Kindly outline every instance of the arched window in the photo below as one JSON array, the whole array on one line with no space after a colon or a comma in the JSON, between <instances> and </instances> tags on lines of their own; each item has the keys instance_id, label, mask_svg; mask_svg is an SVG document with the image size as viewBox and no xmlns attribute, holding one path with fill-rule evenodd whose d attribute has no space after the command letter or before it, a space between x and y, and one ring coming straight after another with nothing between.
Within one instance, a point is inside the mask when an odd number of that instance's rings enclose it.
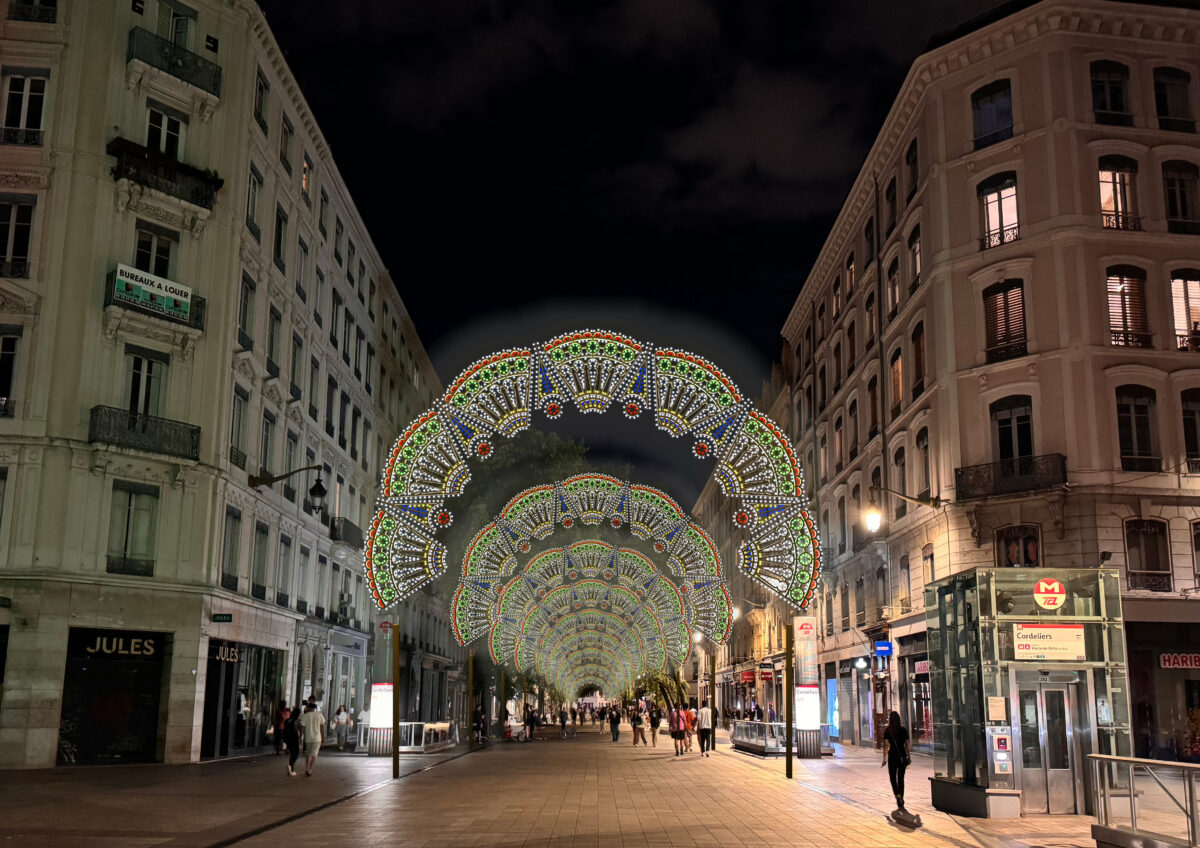
<instances>
[{"instance_id":1,"label":"arched window","mask_svg":"<svg viewBox=\"0 0 1200 848\"><path fill-rule=\"evenodd\" d=\"M817 390L818 392L818 412L823 411L826 405L827 399L827 387L826 366L822 362L818 368Z\"/></svg>"},{"instance_id":2,"label":"arched window","mask_svg":"<svg viewBox=\"0 0 1200 848\"><path fill-rule=\"evenodd\" d=\"M1200 212L1197 208L1197 183L1200 176L1200 169L1190 162L1173 160L1166 162L1162 165L1166 206L1165 210L1169 233L1200 234Z\"/></svg>"},{"instance_id":3,"label":"arched window","mask_svg":"<svg viewBox=\"0 0 1200 848\"><path fill-rule=\"evenodd\" d=\"M907 191L907 199L911 200L918 188L920 176L918 150L918 141L914 138L907 149L905 156L905 162L907 173L908 186Z\"/></svg>"},{"instance_id":4,"label":"arched window","mask_svg":"<svg viewBox=\"0 0 1200 848\"><path fill-rule=\"evenodd\" d=\"M995 535L995 545L998 567L1037 567L1041 566L1040 553L1040 539L1039 528L1035 525L1017 525L997 529Z\"/></svg>"},{"instance_id":5,"label":"arched window","mask_svg":"<svg viewBox=\"0 0 1200 848\"><path fill-rule=\"evenodd\" d=\"M868 439L874 438L878 430L878 411L879 407L878 394L878 382L876 377L872 376L868 382L867 389L869 414L869 428Z\"/></svg>"},{"instance_id":6,"label":"arched window","mask_svg":"<svg viewBox=\"0 0 1200 848\"><path fill-rule=\"evenodd\" d=\"M847 415L848 415L848 423L846 439L849 446L848 453L851 460L857 456L858 441L858 416L857 401L855 400L849 404Z\"/></svg>"},{"instance_id":7,"label":"arched window","mask_svg":"<svg viewBox=\"0 0 1200 848\"><path fill-rule=\"evenodd\" d=\"M931 478L929 432L927 428L922 428L917 435L915 444L918 452L917 481L917 490L921 493L919 497L928 498L931 487Z\"/></svg>"},{"instance_id":8,"label":"arched window","mask_svg":"<svg viewBox=\"0 0 1200 848\"><path fill-rule=\"evenodd\" d=\"M900 613L906 613L911 611L911 601L910 597L911 589L911 574L909 558L907 555L902 555L900 561L898 579L898 587L897 598Z\"/></svg>"},{"instance_id":9,"label":"arched window","mask_svg":"<svg viewBox=\"0 0 1200 848\"><path fill-rule=\"evenodd\" d=\"M875 256L875 226L873 218L867 220L863 231L863 235L865 251L868 262Z\"/></svg>"},{"instance_id":10,"label":"arched window","mask_svg":"<svg viewBox=\"0 0 1200 848\"><path fill-rule=\"evenodd\" d=\"M832 315L835 321L840 314L843 306L843 302L840 278L835 277L832 287Z\"/></svg>"},{"instance_id":11,"label":"arched window","mask_svg":"<svg viewBox=\"0 0 1200 848\"><path fill-rule=\"evenodd\" d=\"M900 494L906 494L907 490L906 479L906 458L904 448L900 447L896 450L893 456L894 473L895 473L893 485L895 491ZM896 497L895 518L899 519L905 515L907 510L907 502Z\"/></svg>"},{"instance_id":12,"label":"arched window","mask_svg":"<svg viewBox=\"0 0 1200 848\"><path fill-rule=\"evenodd\" d=\"M1099 187L1103 226L1107 228L1129 230L1141 230L1141 219L1138 214L1136 191L1137 162L1129 157L1113 155L1101 157L1098 162Z\"/></svg>"},{"instance_id":13,"label":"arched window","mask_svg":"<svg viewBox=\"0 0 1200 848\"><path fill-rule=\"evenodd\" d=\"M881 485L881 470L880 466L875 466L871 472L871 486L877 490Z\"/></svg>"},{"instance_id":14,"label":"arched window","mask_svg":"<svg viewBox=\"0 0 1200 848\"><path fill-rule=\"evenodd\" d=\"M875 571L875 585L874 589L876 605L881 608L886 605L888 598L888 594L886 580L886 570L882 565ZM880 608L879 612L883 612Z\"/></svg>"},{"instance_id":15,"label":"arched window","mask_svg":"<svg viewBox=\"0 0 1200 848\"><path fill-rule=\"evenodd\" d=\"M1149 519L1132 519L1125 522L1125 534L1127 565L1127 577L1130 590L1172 591L1172 576L1170 570L1170 558L1168 528L1166 522Z\"/></svg>"},{"instance_id":16,"label":"arched window","mask_svg":"<svg viewBox=\"0 0 1200 848\"><path fill-rule=\"evenodd\" d=\"M850 376L854 369L857 352L855 323L851 320L846 327L846 357L847 361L846 370L846 377Z\"/></svg>"},{"instance_id":17,"label":"arched window","mask_svg":"<svg viewBox=\"0 0 1200 848\"><path fill-rule=\"evenodd\" d=\"M1090 66L1094 119L1097 124L1124 126L1132 126L1132 115L1128 95L1129 69L1124 64L1113 61L1103 60L1092 62Z\"/></svg>"},{"instance_id":18,"label":"arched window","mask_svg":"<svg viewBox=\"0 0 1200 848\"><path fill-rule=\"evenodd\" d=\"M926 544L922 550L922 576L925 583L933 582L936 578L936 574L934 552L934 548L932 544Z\"/></svg>"},{"instance_id":19,"label":"arched window","mask_svg":"<svg viewBox=\"0 0 1200 848\"><path fill-rule=\"evenodd\" d=\"M915 292L919 287L921 280L922 264L921 241L921 235L919 226L913 228L908 240L908 250L910 270L910 292Z\"/></svg>"},{"instance_id":20,"label":"arched window","mask_svg":"<svg viewBox=\"0 0 1200 848\"><path fill-rule=\"evenodd\" d=\"M1142 269L1128 265L1115 265L1107 268L1107 298L1109 311L1111 343L1115 346L1149 348L1152 343L1145 301L1145 273Z\"/></svg>"},{"instance_id":21,"label":"arched window","mask_svg":"<svg viewBox=\"0 0 1200 848\"><path fill-rule=\"evenodd\" d=\"M865 339L864 350L869 350L874 342L876 331L876 318L875 301L874 292L869 292L864 302L865 324Z\"/></svg>"},{"instance_id":22,"label":"arched window","mask_svg":"<svg viewBox=\"0 0 1200 848\"><path fill-rule=\"evenodd\" d=\"M821 484L826 483L828 469L827 437L823 434L820 439L818 455L818 460L819 466L817 471Z\"/></svg>"},{"instance_id":23,"label":"arched window","mask_svg":"<svg viewBox=\"0 0 1200 848\"><path fill-rule=\"evenodd\" d=\"M1189 92L1190 82L1190 75L1182 70L1170 67L1158 67L1153 72L1156 111L1160 129L1174 131L1191 133L1195 132L1195 124L1192 114Z\"/></svg>"},{"instance_id":24,"label":"arched window","mask_svg":"<svg viewBox=\"0 0 1200 848\"><path fill-rule=\"evenodd\" d=\"M983 225L980 248L987 249L1019 239L1019 229L1016 174L1012 172L1004 172L995 175L980 183L978 187Z\"/></svg>"},{"instance_id":25,"label":"arched window","mask_svg":"<svg viewBox=\"0 0 1200 848\"><path fill-rule=\"evenodd\" d=\"M888 265L886 278L887 286L887 299L889 310L889 320L896 315L901 300L900 286L899 259L893 259Z\"/></svg>"},{"instance_id":26,"label":"arched window","mask_svg":"<svg viewBox=\"0 0 1200 848\"><path fill-rule=\"evenodd\" d=\"M817 327L817 338L818 344L824 340L826 334L825 307L824 302L818 306L816 315Z\"/></svg>"},{"instance_id":27,"label":"arched window","mask_svg":"<svg viewBox=\"0 0 1200 848\"><path fill-rule=\"evenodd\" d=\"M974 146L976 150L1012 137L1013 130L1013 120L1010 83L1006 78L981 87L971 94L973 116Z\"/></svg>"},{"instance_id":28,"label":"arched window","mask_svg":"<svg viewBox=\"0 0 1200 848\"><path fill-rule=\"evenodd\" d=\"M923 321L915 327L911 335L912 351L912 396L915 400L924 390L925 366L925 351Z\"/></svg>"},{"instance_id":29,"label":"arched window","mask_svg":"<svg viewBox=\"0 0 1200 848\"><path fill-rule=\"evenodd\" d=\"M834 425L834 460L836 464L836 468L839 472L843 466L844 456L844 445L843 418L839 415L835 418Z\"/></svg>"},{"instance_id":30,"label":"arched window","mask_svg":"<svg viewBox=\"0 0 1200 848\"><path fill-rule=\"evenodd\" d=\"M825 598L825 631L826 635L832 635L834 631L834 592L828 592Z\"/></svg>"},{"instance_id":31,"label":"arched window","mask_svg":"<svg viewBox=\"0 0 1200 848\"><path fill-rule=\"evenodd\" d=\"M903 371L902 354L900 348L896 348L891 356L890 365L890 385L891 417L894 418L900 414L904 394L903 385Z\"/></svg>"},{"instance_id":32,"label":"arched window","mask_svg":"<svg viewBox=\"0 0 1200 848\"><path fill-rule=\"evenodd\" d=\"M1161 470L1161 458L1158 454L1157 446L1155 413L1156 395L1153 389L1138 385L1123 385L1116 388L1117 425L1122 469L1128 471L1153 472Z\"/></svg>"},{"instance_id":33,"label":"arched window","mask_svg":"<svg viewBox=\"0 0 1200 848\"><path fill-rule=\"evenodd\" d=\"M856 269L853 251L847 255L845 269L846 285L846 289L848 293L852 291L856 281Z\"/></svg>"},{"instance_id":34,"label":"arched window","mask_svg":"<svg viewBox=\"0 0 1200 848\"><path fill-rule=\"evenodd\" d=\"M835 393L840 387L843 372L842 365L842 350L841 343L839 342L834 344L833 353L833 369L834 391Z\"/></svg>"},{"instance_id":35,"label":"arched window","mask_svg":"<svg viewBox=\"0 0 1200 848\"><path fill-rule=\"evenodd\" d=\"M838 553L843 555L846 551L847 541L847 522L846 503L844 497L840 497L837 504L838 522Z\"/></svg>"},{"instance_id":36,"label":"arched window","mask_svg":"<svg viewBox=\"0 0 1200 848\"><path fill-rule=\"evenodd\" d=\"M989 408L993 425L999 476L1003 478L1021 477L1034 473L1033 461L1034 451L1032 431L1032 407L1030 395L1012 395L993 402Z\"/></svg>"},{"instance_id":37,"label":"arched window","mask_svg":"<svg viewBox=\"0 0 1200 848\"><path fill-rule=\"evenodd\" d=\"M855 620L856 626L861 628L866 625L865 592L865 586L863 577L859 576L856 580L855 587Z\"/></svg>"},{"instance_id":38,"label":"arched window","mask_svg":"<svg viewBox=\"0 0 1200 848\"><path fill-rule=\"evenodd\" d=\"M841 630L846 631L850 629L850 599L847 585L844 582L841 587L840 596Z\"/></svg>"},{"instance_id":39,"label":"arched window","mask_svg":"<svg viewBox=\"0 0 1200 848\"><path fill-rule=\"evenodd\" d=\"M1182 391L1181 395L1183 426L1188 473L1200 473L1200 389L1190 389Z\"/></svg>"},{"instance_id":40,"label":"arched window","mask_svg":"<svg viewBox=\"0 0 1200 848\"><path fill-rule=\"evenodd\" d=\"M1173 314L1177 350L1185 351L1200 352L1200 269L1190 268L1180 268L1172 272L1171 279Z\"/></svg>"}]
</instances>

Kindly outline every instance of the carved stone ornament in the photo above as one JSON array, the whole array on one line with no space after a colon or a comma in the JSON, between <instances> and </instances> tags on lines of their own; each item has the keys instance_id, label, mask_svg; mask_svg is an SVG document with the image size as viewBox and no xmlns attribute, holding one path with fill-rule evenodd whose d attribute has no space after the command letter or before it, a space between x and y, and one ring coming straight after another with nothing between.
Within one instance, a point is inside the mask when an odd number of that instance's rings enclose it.
<instances>
[{"instance_id":1,"label":"carved stone ornament","mask_svg":"<svg viewBox=\"0 0 1200 848\"><path fill-rule=\"evenodd\" d=\"M201 331L171 322L125 309L120 306L113 305L105 308L102 320L102 333L108 341L115 342L121 339L154 341L178 351L183 360L190 359L194 353L195 345Z\"/></svg>"},{"instance_id":2,"label":"carved stone ornament","mask_svg":"<svg viewBox=\"0 0 1200 848\"><path fill-rule=\"evenodd\" d=\"M965 506L964 511L970 525L972 537L977 548L981 546L981 540L978 509L977 504L969 504Z\"/></svg>"},{"instance_id":3,"label":"carved stone ornament","mask_svg":"<svg viewBox=\"0 0 1200 848\"><path fill-rule=\"evenodd\" d=\"M130 212L146 216L176 229L189 232L197 240L202 234L210 213L206 210L192 212L192 207L163 193L152 189L148 191L142 186L127 179L117 180L114 200L118 212Z\"/></svg>"},{"instance_id":4,"label":"carved stone ornament","mask_svg":"<svg viewBox=\"0 0 1200 848\"><path fill-rule=\"evenodd\" d=\"M304 426L304 418L303 414L300 410L300 403L289 403L285 413L286 418L299 426Z\"/></svg>"},{"instance_id":5,"label":"carved stone ornament","mask_svg":"<svg viewBox=\"0 0 1200 848\"><path fill-rule=\"evenodd\" d=\"M1058 494L1048 497L1047 504L1052 522L1060 539L1064 537L1065 533L1064 517L1063 513L1065 498L1062 494Z\"/></svg>"},{"instance_id":6,"label":"carved stone ornament","mask_svg":"<svg viewBox=\"0 0 1200 848\"><path fill-rule=\"evenodd\" d=\"M21 172L9 172L0 173L0 187L7 189L37 189L46 188L47 180L45 176L39 173Z\"/></svg>"},{"instance_id":7,"label":"carved stone ornament","mask_svg":"<svg viewBox=\"0 0 1200 848\"><path fill-rule=\"evenodd\" d=\"M248 381L253 382L256 378L255 371L249 353L239 353L234 355L233 368L236 373Z\"/></svg>"},{"instance_id":8,"label":"carved stone ornament","mask_svg":"<svg viewBox=\"0 0 1200 848\"><path fill-rule=\"evenodd\" d=\"M8 281L0 283L0 314L11 315L36 315L39 308L40 298L36 293L14 282Z\"/></svg>"},{"instance_id":9,"label":"carved stone ornament","mask_svg":"<svg viewBox=\"0 0 1200 848\"><path fill-rule=\"evenodd\" d=\"M274 378L270 378L264 382L262 390L262 395L265 400L277 408L282 405L282 399L278 387L278 380Z\"/></svg>"}]
</instances>

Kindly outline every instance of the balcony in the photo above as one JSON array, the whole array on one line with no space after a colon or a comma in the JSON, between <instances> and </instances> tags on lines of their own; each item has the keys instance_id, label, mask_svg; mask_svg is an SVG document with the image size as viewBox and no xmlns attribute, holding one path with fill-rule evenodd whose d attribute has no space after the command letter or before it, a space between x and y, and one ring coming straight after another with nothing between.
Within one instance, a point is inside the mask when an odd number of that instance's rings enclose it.
<instances>
[{"instance_id":1,"label":"balcony","mask_svg":"<svg viewBox=\"0 0 1200 848\"><path fill-rule=\"evenodd\" d=\"M244 452L237 447L231 446L229 450L229 458L231 463L237 467L244 470L246 466L246 456Z\"/></svg>"},{"instance_id":2,"label":"balcony","mask_svg":"<svg viewBox=\"0 0 1200 848\"><path fill-rule=\"evenodd\" d=\"M296 611L302 614L307 614L308 610L308 606L307 601L302 599L298 599L296 603Z\"/></svg>"},{"instance_id":3,"label":"balcony","mask_svg":"<svg viewBox=\"0 0 1200 848\"><path fill-rule=\"evenodd\" d=\"M9 3L8 12L8 20L38 23L55 23L57 19L57 8L53 5L35 5L31 3L22 3L13 0Z\"/></svg>"},{"instance_id":4,"label":"balcony","mask_svg":"<svg viewBox=\"0 0 1200 848\"><path fill-rule=\"evenodd\" d=\"M129 32L127 63L139 62L163 72L211 95L218 99L221 93L222 71L220 66L168 40L140 27L134 27Z\"/></svg>"},{"instance_id":5,"label":"balcony","mask_svg":"<svg viewBox=\"0 0 1200 848\"><path fill-rule=\"evenodd\" d=\"M1119 111L1095 109L1094 112L1094 119L1096 124L1112 126L1133 127L1133 114Z\"/></svg>"},{"instance_id":6,"label":"balcony","mask_svg":"<svg viewBox=\"0 0 1200 848\"><path fill-rule=\"evenodd\" d=\"M354 549L359 550L363 548L363 534L361 529L347 518L338 516L333 518L330 522L330 537L332 541L342 543Z\"/></svg>"},{"instance_id":7,"label":"balcony","mask_svg":"<svg viewBox=\"0 0 1200 848\"><path fill-rule=\"evenodd\" d=\"M955 469L956 497L958 501L1046 489L1065 484L1067 479L1064 454L1050 454L1038 456L1024 457Z\"/></svg>"},{"instance_id":8,"label":"balcony","mask_svg":"<svg viewBox=\"0 0 1200 848\"><path fill-rule=\"evenodd\" d=\"M1168 218L1167 223L1168 232L1177 234L1200 235L1200 219Z\"/></svg>"},{"instance_id":9,"label":"balcony","mask_svg":"<svg viewBox=\"0 0 1200 848\"><path fill-rule=\"evenodd\" d=\"M1012 137L1013 130L1011 125L974 138L974 149L979 150Z\"/></svg>"},{"instance_id":10,"label":"balcony","mask_svg":"<svg viewBox=\"0 0 1200 848\"><path fill-rule=\"evenodd\" d=\"M266 599L266 587L262 584L254 582L252 584L251 595L254 599L265 601Z\"/></svg>"},{"instance_id":11,"label":"balcony","mask_svg":"<svg viewBox=\"0 0 1200 848\"><path fill-rule=\"evenodd\" d=\"M91 409L89 428L89 442L98 442L147 452L172 456L198 462L201 427L191 424L106 406L96 406Z\"/></svg>"},{"instance_id":12,"label":"balcony","mask_svg":"<svg viewBox=\"0 0 1200 848\"><path fill-rule=\"evenodd\" d=\"M1141 455L1121 455L1121 466L1123 471L1152 473L1162 471L1162 457Z\"/></svg>"},{"instance_id":13,"label":"balcony","mask_svg":"<svg viewBox=\"0 0 1200 848\"><path fill-rule=\"evenodd\" d=\"M994 230L984 234L980 239L980 250L986 250L1011 242L1018 240L1020 236L1019 229L1019 225L1014 225L1009 226Z\"/></svg>"},{"instance_id":14,"label":"balcony","mask_svg":"<svg viewBox=\"0 0 1200 848\"><path fill-rule=\"evenodd\" d=\"M1111 344L1115 346L1139 348L1150 348L1153 346L1152 341L1152 335L1147 332L1121 331L1111 331Z\"/></svg>"},{"instance_id":15,"label":"balcony","mask_svg":"<svg viewBox=\"0 0 1200 848\"><path fill-rule=\"evenodd\" d=\"M43 129L33 129L5 127L0 130L0 144L26 146L41 146L43 137Z\"/></svg>"},{"instance_id":16,"label":"balcony","mask_svg":"<svg viewBox=\"0 0 1200 848\"><path fill-rule=\"evenodd\" d=\"M207 299L191 293L186 299L157 291L148 283L144 285L134 281L143 273L122 265L107 274L103 307L115 306L183 326L199 332L205 331ZM154 278L155 285L172 283L161 278ZM118 280L118 268L122 275Z\"/></svg>"},{"instance_id":17,"label":"balcony","mask_svg":"<svg viewBox=\"0 0 1200 848\"><path fill-rule=\"evenodd\" d=\"M1135 590L1161 592L1173 592L1172 574L1168 572L1128 571L1127 576L1128 585L1130 590Z\"/></svg>"},{"instance_id":18,"label":"balcony","mask_svg":"<svg viewBox=\"0 0 1200 848\"><path fill-rule=\"evenodd\" d=\"M15 417L15 399L8 397L0 397L0 418L10 418Z\"/></svg>"},{"instance_id":19,"label":"balcony","mask_svg":"<svg viewBox=\"0 0 1200 848\"><path fill-rule=\"evenodd\" d=\"M18 260L14 261L2 260L0 263L0 277L15 279L27 279L30 275L30 263L26 260Z\"/></svg>"},{"instance_id":20,"label":"balcony","mask_svg":"<svg viewBox=\"0 0 1200 848\"><path fill-rule=\"evenodd\" d=\"M1119 212L1102 212L1102 226L1107 229L1138 231L1142 231L1142 220L1140 216L1134 216L1127 213Z\"/></svg>"},{"instance_id":21,"label":"balcony","mask_svg":"<svg viewBox=\"0 0 1200 848\"><path fill-rule=\"evenodd\" d=\"M1009 341L985 349L986 360L989 364L1022 357L1027 355L1027 344L1025 338Z\"/></svg>"},{"instance_id":22,"label":"balcony","mask_svg":"<svg viewBox=\"0 0 1200 848\"><path fill-rule=\"evenodd\" d=\"M154 560L140 559L107 555L106 569L107 573L134 576L152 577L154 572Z\"/></svg>"},{"instance_id":23,"label":"balcony","mask_svg":"<svg viewBox=\"0 0 1200 848\"><path fill-rule=\"evenodd\" d=\"M907 614L912 612L912 602L910 597L906 596L898 598L897 604L900 614Z\"/></svg>"},{"instance_id":24,"label":"balcony","mask_svg":"<svg viewBox=\"0 0 1200 848\"><path fill-rule=\"evenodd\" d=\"M118 181L124 179L157 191L205 210L211 210L215 202L215 194L223 185L223 180L211 171L205 171L184 163L127 139L118 137L107 143L106 152L118 160L112 171L113 178Z\"/></svg>"},{"instance_id":25,"label":"balcony","mask_svg":"<svg viewBox=\"0 0 1200 848\"><path fill-rule=\"evenodd\" d=\"M289 603L290 599L288 594L283 592L277 591L275 600L277 605L285 608L289 607Z\"/></svg>"},{"instance_id":26,"label":"balcony","mask_svg":"<svg viewBox=\"0 0 1200 848\"><path fill-rule=\"evenodd\" d=\"M237 574L221 573L221 587L229 591L237 592L239 587L239 580Z\"/></svg>"}]
</instances>

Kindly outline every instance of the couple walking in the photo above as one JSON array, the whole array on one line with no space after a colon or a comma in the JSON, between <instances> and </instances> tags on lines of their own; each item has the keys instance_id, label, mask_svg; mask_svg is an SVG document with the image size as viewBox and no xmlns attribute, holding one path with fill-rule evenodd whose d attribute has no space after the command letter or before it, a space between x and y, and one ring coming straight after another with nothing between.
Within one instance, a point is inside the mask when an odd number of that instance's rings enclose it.
<instances>
[{"instance_id":1,"label":"couple walking","mask_svg":"<svg viewBox=\"0 0 1200 848\"><path fill-rule=\"evenodd\" d=\"M699 736L701 756L710 757L710 750L715 749L715 739L712 712L706 699L698 711L682 707L672 708L668 716L668 727L675 746L675 756L681 756L687 751L691 751L691 739L693 731Z\"/></svg>"}]
</instances>

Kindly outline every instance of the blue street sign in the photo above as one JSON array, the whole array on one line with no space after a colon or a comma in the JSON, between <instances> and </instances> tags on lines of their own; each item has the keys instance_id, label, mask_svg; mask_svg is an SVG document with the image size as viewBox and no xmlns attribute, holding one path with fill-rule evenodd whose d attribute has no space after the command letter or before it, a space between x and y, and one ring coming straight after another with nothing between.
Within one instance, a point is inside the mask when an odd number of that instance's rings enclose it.
<instances>
[{"instance_id":1,"label":"blue street sign","mask_svg":"<svg viewBox=\"0 0 1200 848\"><path fill-rule=\"evenodd\" d=\"M893 644L889 641L876 641L874 644L875 655L880 657L893 656Z\"/></svg>"}]
</instances>

